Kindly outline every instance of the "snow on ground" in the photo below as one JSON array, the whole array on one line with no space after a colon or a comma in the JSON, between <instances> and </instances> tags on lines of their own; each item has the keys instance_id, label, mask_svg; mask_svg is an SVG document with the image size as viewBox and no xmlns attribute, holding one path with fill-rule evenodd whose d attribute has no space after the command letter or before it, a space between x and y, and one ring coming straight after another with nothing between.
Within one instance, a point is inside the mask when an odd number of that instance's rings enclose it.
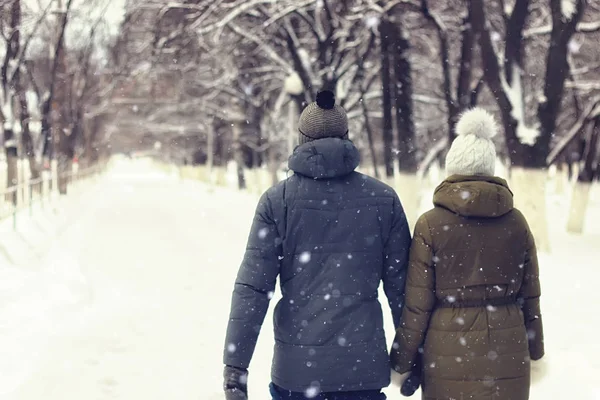
<instances>
[{"instance_id":1,"label":"snow on ground","mask_svg":"<svg viewBox=\"0 0 600 400\"><path fill-rule=\"evenodd\" d=\"M64 215L69 227L58 233L40 259L27 267L9 266L0 259L0 396L2 400L140 399L222 399L221 389L222 375L221 354L234 278L243 252L257 196L223 189L208 190L200 184L180 180L177 176L152 170L149 161L128 162L120 161L94 188L90 188ZM554 250L552 255L542 255L543 308L550 373L546 380L533 389L532 399L600 399L600 391L596 378L600 372L600 353L595 334L598 323L595 306L598 299L595 289L600 277L598 266L600 227L588 224L586 235L579 237L558 233L552 235ZM266 399L273 340L271 311L266 320L250 370L250 399ZM558 199L549 199L550 209L554 231L564 228L564 203ZM596 187L589 220L600 220L600 194ZM387 391L389 398L400 398L393 388Z\"/></svg>"}]
</instances>

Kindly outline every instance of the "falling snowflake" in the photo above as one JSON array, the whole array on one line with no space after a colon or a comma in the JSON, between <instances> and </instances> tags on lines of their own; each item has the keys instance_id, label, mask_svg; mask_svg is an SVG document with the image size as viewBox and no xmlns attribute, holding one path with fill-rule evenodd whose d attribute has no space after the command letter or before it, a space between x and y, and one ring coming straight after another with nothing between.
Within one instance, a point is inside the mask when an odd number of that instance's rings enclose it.
<instances>
[{"instance_id":1,"label":"falling snowflake","mask_svg":"<svg viewBox=\"0 0 600 400\"><path fill-rule=\"evenodd\" d=\"M331 297L331 295L330 294L326 294L324 297L324 298L326 301L330 299Z\"/></svg>"},{"instance_id":2,"label":"falling snowflake","mask_svg":"<svg viewBox=\"0 0 600 400\"><path fill-rule=\"evenodd\" d=\"M318 396L320 392L320 386L318 382L313 382L310 387L305 390L304 394L306 398L310 399L314 398Z\"/></svg>"},{"instance_id":3,"label":"falling snowflake","mask_svg":"<svg viewBox=\"0 0 600 400\"><path fill-rule=\"evenodd\" d=\"M460 317L458 317L457 319L456 317L456 322L460 325L464 325L465 323L465 322L464 318Z\"/></svg>"},{"instance_id":4,"label":"falling snowflake","mask_svg":"<svg viewBox=\"0 0 600 400\"><path fill-rule=\"evenodd\" d=\"M498 309L497 308L491 305L489 305L486 307L489 312L494 312Z\"/></svg>"},{"instance_id":5,"label":"falling snowflake","mask_svg":"<svg viewBox=\"0 0 600 400\"><path fill-rule=\"evenodd\" d=\"M341 346L345 346L347 342L345 338L343 337L339 337L338 340L338 345Z\"/></svg>"},{"instance_id":6,"label":"falling snowflake","mask_svg":"<svg viewBox=\"0 0 600 400\"><path fill-rule=\"evenodd\" d=\"M469 199L471 195L469 191L463 190L462 192L461 190L460 197L464 200Z\"/></svg>"},{"instance_id":7,"label":"falling snowflake","mask_svg":"<svg viewBox=\"0 0 600 400\"><path fill-rule=\"evenodd\" d=\"M258 233L258 237L261 239L265 239L268 233L268 228L261 228Z\"/></svg>"},{"instance_id":8,"label":"falling snowflake","mask_svg":"<svg viewBox=\"0 0 600 400\"><path fill-rule=\"evenodd\" d=\"M365 18L365 24L368 28L372 29L378 27L380 23L380 18L376 15L369 15L369 16Z\"/></svg>"},{"instance_id":9,"label":"falling snowflake","mask_svg":"<svg viewBox=\"0 0 600 400\"><path fill-rule=\"evenodd\" d=\"M309 349L309 356L314 356L316 354L316 350L314 349Z\"/></svg>"},{"instance_id":10,"label":"falling snowflake","mask_svg":"<svg viewBox=\"0 0 600 400\"><path fill-rule=\"evenodd\" d=\"M268 299L272 299L274 295L274 292L272 291L270 291L267 293Z\"/></svg>"},{"instance_id":11,"label":"falling snowflake","mask_svg":"<svg viewBox=\"0 0 600 400\"><path fill-rule=\"evenodd\" d=\"M230 353L234 353L237 349L236 345L232 343L229 343L227 346L227 351Z\"/></svg>"},{"instance_id":12,"label":"falling snowflake","mask_svg":"<svg viewBox=\"0 0 600 400\"><path fill-rule=\"evenodd\" d=\"M464 337L460 337L459 341L462 346L466 346L467 342L465 338Z\"/></svg>"},{"instance_id":13,"label":"falling snowflake","mask_svg":"<svg viewBox=\"0 0 600 400\"><path fill-rule=\"evenodd\" d=\"M311 258L311 253L307 251L300 253L299 260L300 262L305 264L310 262Z\"/></svg>"},{"instance_id":14,"label":"falling snowflake","mask_svg":"<svg viewBox=\"0 0 600 400\"><path fill-rule=\"evenodd\" d=\"M498 357L498 355L496 351L490 350L487 355L487 358L493 361L497 359Z\"/></svg>"},{"instance_id":15,"label":"falling snowflake","mask_svg":"<svg viewBox=\"0 0 600 400\"><path fill-rule=\"evenodd\" d=\"M449 303L454 303L456 301L456 297L451 295L448 295L450 296L446 296L448 297L446 298Z\"/></svg>"},{"instance_id":16,"label":"falling snowflake","mask_svg":"<svg viewBox=\"0 0 600 400\"><path fill-rule=\"evenodd\" d=\"M447 225L444 225L443 228L444 231L447 231L451 228Z\"/></svg>"}]
</instances>

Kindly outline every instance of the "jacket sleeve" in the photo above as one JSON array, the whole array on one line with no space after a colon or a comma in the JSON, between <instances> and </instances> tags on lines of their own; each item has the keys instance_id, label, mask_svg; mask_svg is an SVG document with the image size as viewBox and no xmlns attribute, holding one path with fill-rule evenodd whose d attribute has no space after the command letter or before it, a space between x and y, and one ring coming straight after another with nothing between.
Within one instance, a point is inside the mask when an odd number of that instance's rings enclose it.
<instances>
[{"instance_id":1,"label":"jacket sleeve","mask_svg":"<svg viewBox=\"0 0 600 400\"><path fill-rule=\"evenodd\" d=\"M223 360L224 364L240 368L248 368L251 359L255 348L259 333L267 311L269 303L274 291L279 270L280 257L282 253L281 241L273 215L270 198L268 192L263 195L258 204L247 244L246 251L235 282L227 331Z\"/></svg>"},{"instance_id":2,"label":"jacket sleeve","mask_svg":"<svg viewBox=\"0 0 600 400\"><path fill-rule=\"evenodd\" d=\"M397 195L394 201L391 229L385 245L383 280L383 286L392 314L394 326L397 329L402 313L402 308L403 304L409 253L411 242L411 237L405 213Z\"/></svg>"},{"instance_id":3,"label":"jacket sleeve","mask_svg":"<svg viewBox=\"0 0 600 400\"><path fill-rule=\"evenodd\" d=\"M539 279L539 268L535 243L533 236L527 226L527 251L525 256L523 281L518 296L521 303L524 317L524 321L529 341L529 345L530 359L537 360L543 357L544 353L544 344L542 320L540 305L540 301L541 291Z\"/></svg>"},{"instance_id":4,"label":"jacket sleeve","mask_svg":"<svg viewBox=\"0 0 600 400\"><path fill-rule=\"evenodd\" d=\"M433 266L433 255L432 242L428 223L426 217L422 216L416 223L414 235L410 251L410 257L406 287L406 298L400 325L397 329L391 352L391 358L392 368L401 374L410 371L416 359L419 349L422 345L429 322L430 315L435 305L435 274Z\"/></svg>"}]
</instances>

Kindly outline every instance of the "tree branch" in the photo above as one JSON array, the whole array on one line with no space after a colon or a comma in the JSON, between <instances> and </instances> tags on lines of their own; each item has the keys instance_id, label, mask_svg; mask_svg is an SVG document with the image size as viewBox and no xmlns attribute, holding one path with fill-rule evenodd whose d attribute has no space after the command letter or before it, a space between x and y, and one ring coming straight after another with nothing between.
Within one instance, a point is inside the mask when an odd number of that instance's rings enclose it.
<instances>
[{"instance_id":1,"label":"tree branch","mask_svg":"<svg viewBox=\"0 0 600 400\"><path fill-rule=\"evenodd\" d=\"M533 37L543 35L549 35L552 31L552 25L544 25L538 27L532 28L525 30L523 36L525 39L529 39ZM600 31L600 21L595 21L591 22L579 22L576 27L575 31L578 33L594 33Z\"/></svg>"}]
</instances>

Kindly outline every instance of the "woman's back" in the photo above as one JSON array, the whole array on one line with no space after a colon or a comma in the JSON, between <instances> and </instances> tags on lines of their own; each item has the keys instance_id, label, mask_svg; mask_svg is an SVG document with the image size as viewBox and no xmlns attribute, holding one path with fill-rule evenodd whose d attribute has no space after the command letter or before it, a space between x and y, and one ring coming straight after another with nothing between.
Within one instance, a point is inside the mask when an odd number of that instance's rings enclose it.
<instances>
[{"instance_id":1,"label":"woman's back","mask_svg":"<svg viewBox=\"0 0 600 400\"><path fill-rule=\"evenodd\" d=\"M430 400L466 399L477 400L505 399L527 400L529 396L530 376L530 360L543 357L543 336L539 303L540 291L535 244L526 221L521 213L513 207L513 197L505 180L493 176L494 144L480 131L493 130L493 122L479 110L463 118L472 118L458 127L459 135L447 157L447 170L455 172L436 189L433 200L435 207L420 218L416 224L411 251L402 321L395 338L391 362L398 373L410 371L419 352L423 353L423 398Z\"/></svg>"},{"instance_id":2,"label":"woman's back","mask_svg":"<svg viewBox=\"0 0 600 400\"><path fill-rule=\"evenodd\" d=\"M435 208L421 217L428 228L432 253L432 264L435 275L435 306L429 322L424 348L425 388L427 396L435 399L466 398L527 399L529 390L528 368L529 352L526 330L520 304L530 243L528 227L521 213L512 207L512 196L504 181L497 178L455 176L441 184L434 197ZM429 249L420 256L428 258Z\"/></svg>"}]
</instances>

